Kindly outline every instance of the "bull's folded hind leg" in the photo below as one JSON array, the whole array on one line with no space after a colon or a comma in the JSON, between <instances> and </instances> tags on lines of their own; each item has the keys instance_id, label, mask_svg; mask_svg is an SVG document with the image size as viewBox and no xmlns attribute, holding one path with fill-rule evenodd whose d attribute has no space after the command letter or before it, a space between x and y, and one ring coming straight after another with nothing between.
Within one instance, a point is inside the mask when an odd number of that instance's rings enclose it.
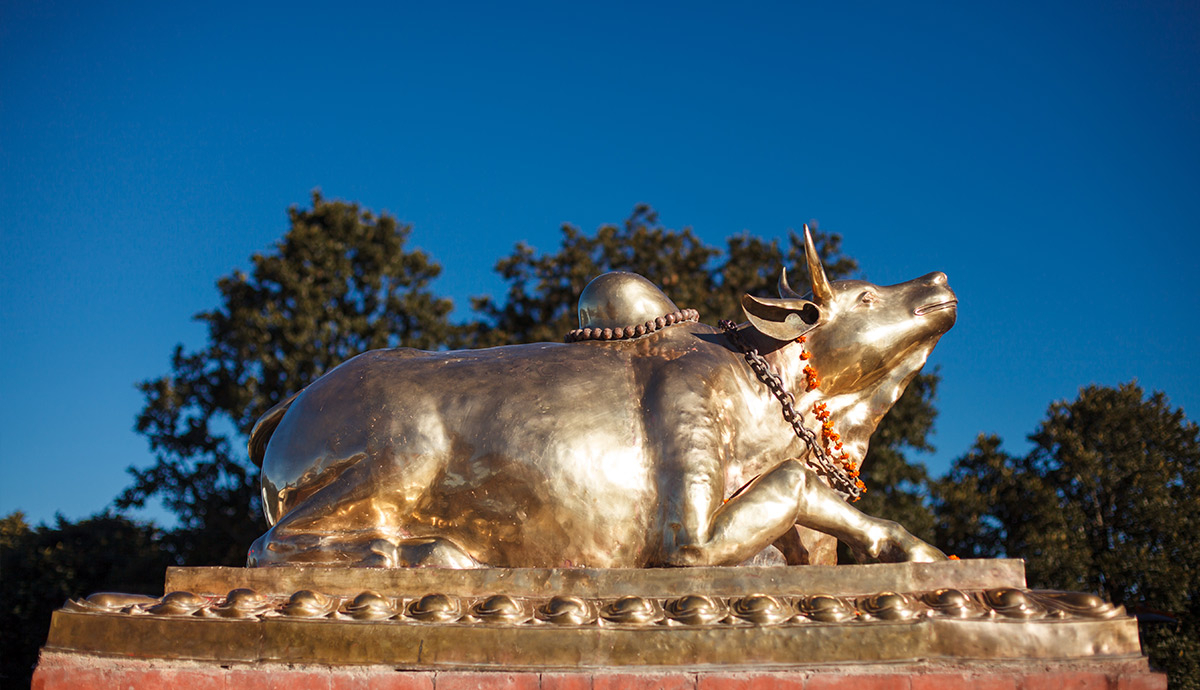
<instances>
[{"instance_id":1,"label":"bull's folded hind leg","mask_svg":"<svg viewBox=\"0 0 1200 690\"><path fill-rule=\"evenodd\" d=\"M389 567L428 567L458 569L480 568L485 567L457 545L448 539L436 537L405 538L394 542L382 539L372 543L372 548L375 552L386 556L388 562L382 565Z\"/></svg>"},{"instance_id":2,"label":"bull's folded hind leg","mask_svg":"<svg viewBox=\"0 0 1200 690\"><path fill-rule=\"evenodd\" d=\"M280 536L273 528L253 543L249 551L248 562L249 567L290 564L339 565L363 567L429 567L455 569L481 568L486 567L448 539L433 537L391 539L376 531L352 534L327 534L303 533Z\"/></svg>"},{"instance_id":3,"label":"bull's folded hind leg","mask_svg":"<svg viewBox=\"0 0 1200 690\"><path fill-rule=\"evenodd\" d=\"M377 540L379 534L353 535L309 532L290 533L282 532L272 528L256 540L248 550L247 567L282 565L330 565L367 566L380 564L387 557L372 548L372 543Z\"/></svg>"},{"instance_id":4,"label":"bull's folded hind leg","mask_svg":"<svg viewBox=\"0 0 1200 690\"><path fill-rule=\"evenodd\" d=\"M282 508L278 521L250 547L248 558L248 566L295 564L356 565L383 565L389 556L371 545L376 541L396 534L379 518L382 512L370 485L362 480L370 476L370 467L364 462L347 468L315 490L310 489L286 502L280 501Z\"/></svg>"},{"instance_id":5,"label":"bull's folded hind leg","mask_svg":"<svg viewBox=\"0 0 1200 690\"><path fill-rule=\"evenodd\" d=\"M248 566L311 564L371 567L418 567L471 568L484 567L461 548L449 540L431 535L414 536L396 517L398 508L382 496L380 486L389 479L373 472L371 463L362 462L349 466L318 489L312 490L287 506L277 522L251 546L248 555Z\"/></svg>"}]
</instances>

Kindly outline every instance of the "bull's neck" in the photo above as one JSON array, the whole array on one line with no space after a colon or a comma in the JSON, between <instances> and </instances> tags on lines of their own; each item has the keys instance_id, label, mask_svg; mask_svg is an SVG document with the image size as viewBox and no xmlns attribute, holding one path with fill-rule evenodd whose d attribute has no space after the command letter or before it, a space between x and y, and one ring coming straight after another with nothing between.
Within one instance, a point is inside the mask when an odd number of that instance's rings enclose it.
<instances>
[{"instance_id":1,"label":"bull's neck","mask_svg":"<svg viewBox=\"0 0 1200 690\"><path fill-rule=\"evenodd\" d=\"M817 404L823 404L846 451L856 467L860 466L866 454L871 436L882 418L898 399L907 385L924 364L932 347L920 348L909 353L900 363L879 379L863 389L852 391L829 391L821 388L807 389L804 367L809 363L799 357L803 347L800 343L783 343L765 338L760 335L753 344L781 377L787 390L795 397L795 406L803 421L805 427L821 438L821 421L817 419L814 409ZM821 374L819 364L814 363L819 378Z\"/></svg>"},{"instance_id":2,"label":"bull's neck","mask_svg":"<svg viewBox=\"0 0 1200 690\"><path fill-rule=\"evenodd\" d=\"M826 400L820 390L806 391L804 371L805 363L799 356L801 346L797 343L779 341L764 335L747 325L739 331L749 346L755 349L767 362L774 373L780 376L785 390L792 394L796 411L800 414L805 427L820 437L820 423L812 413L813 404ZM781 445L779 451L793 453L799 457L808 457L811 451L804 442L792 434L790 431L774 440ZM771 416L779 420L783 429L789 427L779 416L781 403L769 390L767 386L759 384L755 386L775 412Z\"/></svg>"}]
</instances>

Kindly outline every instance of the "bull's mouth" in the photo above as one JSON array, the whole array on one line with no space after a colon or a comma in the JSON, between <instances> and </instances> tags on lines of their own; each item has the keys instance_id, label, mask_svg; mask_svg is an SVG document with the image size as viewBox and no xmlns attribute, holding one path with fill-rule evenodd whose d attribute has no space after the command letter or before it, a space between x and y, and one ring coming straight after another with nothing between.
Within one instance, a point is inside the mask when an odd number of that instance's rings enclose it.
<instances>
[{"instance_id":1,"label":"bull's mouth","mask_svg":"<svg viewBox=\"0 0 1200 690\"><path fill-rule=\"evenodd\" d=\"M915 310L914 315L921 316L934 312L947 309L954 309L957 305L957 300L951 300L923 306Z\"/></svg>"}]
</instances>

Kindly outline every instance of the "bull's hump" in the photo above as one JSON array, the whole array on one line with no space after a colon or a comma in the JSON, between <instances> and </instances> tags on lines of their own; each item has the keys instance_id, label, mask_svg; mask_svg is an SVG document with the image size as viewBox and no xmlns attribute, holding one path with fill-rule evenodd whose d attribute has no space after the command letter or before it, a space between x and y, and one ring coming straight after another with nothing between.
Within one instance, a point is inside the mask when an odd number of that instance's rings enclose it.
<instances>
[{"instance_id":1,"label":"bull's hump","mask_svg":"<svg viewBox=\"0 0 1200 690\"><path fill-rule=\"evenodd\" d=\"M653 321L657 318L678 311L678 307L654 284L639 274L628 272L614 271L598 276L587 285L580 296L578 309L579 329L609 329L636 326Z\"/></svg>"}]
</instances>

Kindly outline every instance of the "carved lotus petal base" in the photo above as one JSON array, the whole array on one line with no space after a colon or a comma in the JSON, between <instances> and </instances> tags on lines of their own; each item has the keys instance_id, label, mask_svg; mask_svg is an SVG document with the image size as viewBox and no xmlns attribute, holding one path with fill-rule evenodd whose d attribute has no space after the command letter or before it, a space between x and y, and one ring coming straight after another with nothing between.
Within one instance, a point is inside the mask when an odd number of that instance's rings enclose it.
<instances>
[{"instance_id":1,"label":"carved lotus petal base","mask_svg":"<svg viewBox=\"0 0 1200 690\"><path fill-rule=\"evenodd\" d=\"M157 597L104 593L71 602L55 614L47 650L113 658L182 659L228 663L383 664L406 669L669 667L795 667L807 664L909 663L938 658L960 664L1075 659L1090 662L1142 659L1135 620L1093 594L1026 590L1020 563L1006 560L880 566L691 568L629 571L571 570L477 570L309 568L172 570L168 578L170 593Z\"/></svg>"}]
</instances>

